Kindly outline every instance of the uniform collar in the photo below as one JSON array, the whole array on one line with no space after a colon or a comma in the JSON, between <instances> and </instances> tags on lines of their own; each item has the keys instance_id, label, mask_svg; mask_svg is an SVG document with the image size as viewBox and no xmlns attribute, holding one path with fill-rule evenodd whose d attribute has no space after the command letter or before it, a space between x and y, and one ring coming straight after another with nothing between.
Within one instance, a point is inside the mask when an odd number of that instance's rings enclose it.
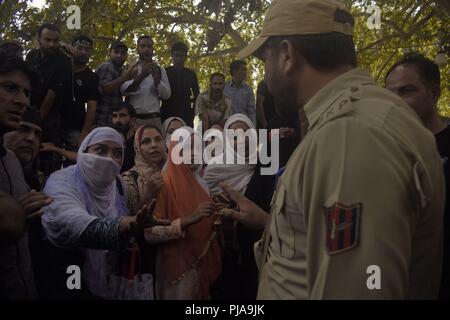
<instances>
[{"instance_id":1,"label":"uniform collar","mask_svg":"<svg viewBox=\"0 0 450 320\"><path fill-rule=\"evenodd\" d=\"M354 88L358 88L361 84L375 84L369 73L363 70L355 68L339 76L331 81L318 91L308 103L299 111L299 115L301 122L307 122L307 126L308 130L311 129L318 120L322 113L339 97L346 91Z\"/></svg>"}]
</instances>

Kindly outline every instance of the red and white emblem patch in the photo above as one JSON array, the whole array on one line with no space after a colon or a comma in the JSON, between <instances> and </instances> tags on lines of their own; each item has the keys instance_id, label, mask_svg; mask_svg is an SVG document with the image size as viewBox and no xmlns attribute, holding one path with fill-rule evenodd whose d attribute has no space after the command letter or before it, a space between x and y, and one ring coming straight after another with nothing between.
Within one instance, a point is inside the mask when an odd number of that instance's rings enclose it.
<instances>
[{"instance_id":1,"label":"red and white emblem patch","mask_svg":"<svg viewBox=\"0 0 450 320\"><path fill-rule=\"evenodd\" d=\"M349 250L357 246L359 242L359 229L361 217L362 205L361 203L349 206L347 206L337 203L332 206L325 209L326 235L326 242L327 252L331 255Z\"/></svg>"}]
</instances>

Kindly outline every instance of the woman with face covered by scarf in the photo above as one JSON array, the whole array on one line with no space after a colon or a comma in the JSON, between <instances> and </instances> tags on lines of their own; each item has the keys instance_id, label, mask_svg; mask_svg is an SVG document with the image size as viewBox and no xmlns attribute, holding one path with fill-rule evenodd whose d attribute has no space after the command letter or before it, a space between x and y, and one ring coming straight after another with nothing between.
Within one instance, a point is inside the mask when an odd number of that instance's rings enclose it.
<instances>
[{"instance_id":1,"label":"woman with face covered by scarf","mask_svg":"<svg viewBox=\"0 0 450 320\"><path fill-rule=\"evenodd\" d=\"M221 257L222 253L215 226L217 216L212 215L214 210L207 185L199 174L201 160L196 157L202 155L201 149L195 148L201 145L201 136L189 127L183 127L174 132L175 137L180 137L181 143L177 145L177 141L172 141L166 169L163 173L164 184L158 196L154 213L158 218L180 221L180 228L181 234L179 238L161 244L158 249L156 273L156 294L158 299L209 299L211 286L221 273ZM175 162L176 157L173 151L176 146L181 146L183 154L188 149L191 153L190 164ZM192 141L197 138L197 144Z\"/></svg>"},{"instance_id":2,"label":"woman with face covered by scarf","mask_svg":"<svg viewBox=\"0 0 450 320\"><path fill-rule=\"evenodd\" d=\"M50 242L57 247L63 249L81 248L84 255L84 266L82 274L84 283L91 294L97 297L106 298L115 298L108 283L111 268L110 264L110 253L122 249L127 245L130 234L130 224L137 221L136 217L126 216L128 211L126 207L126 190L119 174L123 159L123 153L124 149L122 136L112 128L101 127L93 130L82 142L78 151L77 164L53 173L47 181L44 191L54 199L53 203L45 208L42 220L46 235ZM138 214L139 218L147 214L147 206Z\"/></svg>"}]
</instances>

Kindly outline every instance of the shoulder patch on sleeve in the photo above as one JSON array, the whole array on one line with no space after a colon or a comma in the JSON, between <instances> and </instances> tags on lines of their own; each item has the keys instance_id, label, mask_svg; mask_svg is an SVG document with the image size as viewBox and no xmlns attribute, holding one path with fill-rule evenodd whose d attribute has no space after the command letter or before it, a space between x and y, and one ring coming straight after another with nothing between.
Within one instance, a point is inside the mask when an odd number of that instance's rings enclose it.
<instances>
[{"instance_id":1,"label":"shoulder patch on sleeve","mask_svg":"<svg viewBox=\"0 0 450 320\"><path fill-rule=\"evenodd\" d=\"M359 243L359 233L362 207L362 203L346 206L336 202L330 207L324 207L326 228L326 246L328 254L331 255L347 251L356 247Z\"/></svg>"}]
</instances>

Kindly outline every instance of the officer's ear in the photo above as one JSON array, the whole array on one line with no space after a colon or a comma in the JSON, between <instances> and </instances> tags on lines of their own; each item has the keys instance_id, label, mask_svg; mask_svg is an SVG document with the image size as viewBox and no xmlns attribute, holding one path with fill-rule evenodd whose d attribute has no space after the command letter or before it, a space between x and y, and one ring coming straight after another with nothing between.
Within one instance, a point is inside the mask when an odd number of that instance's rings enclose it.
<instances>
[{"instance_id":1,"label":"officer's ear","mask_svg":"<svg viewBox=\"0 0 450 320\"><path fill-rule=\"evenodd\" d=\"M278 55L278 59L279 69L285 76L289 77L296 73L300 63L298 54L295 49L294 45L288 40L284 40L279 44Z\"/></svg>"}]
</instances>

